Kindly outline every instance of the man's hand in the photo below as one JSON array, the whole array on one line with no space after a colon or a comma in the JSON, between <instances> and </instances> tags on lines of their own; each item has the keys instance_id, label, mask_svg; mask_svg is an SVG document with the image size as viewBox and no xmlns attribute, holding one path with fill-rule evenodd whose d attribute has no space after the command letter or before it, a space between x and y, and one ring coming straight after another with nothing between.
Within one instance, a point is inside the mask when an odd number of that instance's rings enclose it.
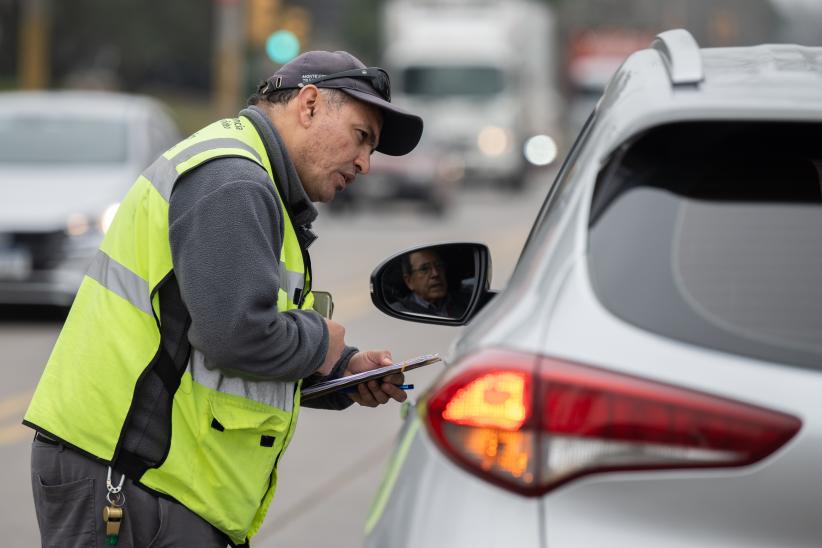
<instances>
[{"instance_id":1,"label":"man's hand","mask_svg":"<svg viewBox=\"0 0 822 548\"><path fill-rule=\"evenodd\" d=\"M329 333L328 350L322 365L316 370L319 374L326 376L330 374L334 366L340 358L345 346L344 335L345 337L345 329L343 325L329 319L325 319Z\"/></svg>"},{"instance_id":2,"label":"man's hand","mask_svg":"<svg viewBox=\"0 0 822 548\"><path fill-rule=\"evenodd\" d=\"M387 403L391 398L401 403L407 399L406 393L396 386L403 383L404 376L401 372L379 379L357 384L357 394L348 394L352 400L362 406L374 407ZM365 352L357 352L350 360L344 376L370 370L392 364L391 353L385 350L379 351L373 350Z\"/></svg>"}]
</instances>

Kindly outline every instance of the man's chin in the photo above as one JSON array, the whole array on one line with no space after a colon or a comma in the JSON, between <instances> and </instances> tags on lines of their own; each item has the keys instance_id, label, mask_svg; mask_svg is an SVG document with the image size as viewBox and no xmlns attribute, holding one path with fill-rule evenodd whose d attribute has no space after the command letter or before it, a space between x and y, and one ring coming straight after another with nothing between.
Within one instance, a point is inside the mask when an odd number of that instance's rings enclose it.
<instances>
[{"instance_id":1,"label":"man's chin","mask_svg":"<svg viewBox=\"0 0 822 548\"><path fill-rule=\"evenodd\" d=\"M322 194L317 200L312 200L312 201L324 203L328 204L334 200L336 196L338 191L332 189L330 192Z\"/></svg>"},{"instance_id":2,"label":"man's chin","mask_svg":"<svg viewBox=\"0 0 822 548\"><path fill-rule=\"evenodd\" d=\"M346 190L346 187L339 188L335 187L329 189L328 195L324 197L323 202L328 203L334 200L338 195Z\"/></svg>"}]
</instances>

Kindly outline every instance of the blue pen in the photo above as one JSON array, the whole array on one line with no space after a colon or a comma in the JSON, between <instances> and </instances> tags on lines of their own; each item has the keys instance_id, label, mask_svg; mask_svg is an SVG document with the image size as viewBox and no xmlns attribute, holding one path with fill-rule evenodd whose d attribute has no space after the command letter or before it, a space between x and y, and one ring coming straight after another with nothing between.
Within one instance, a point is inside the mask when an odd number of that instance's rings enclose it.
<instances>
[{"instance_id":1,"label":"blue pen","mask_svg":"<svg viewBox=\"0 0 822 548\"><path fill-rule=\"evenodd\" d=\"M414 384L401 384L397 385L396 385L399 389L404 390L410 390L414 389ZM346 389L345 388L344 392L349 393L355 393L359 390L355 387L351 387Z\"/></svg>"}]
</instances>

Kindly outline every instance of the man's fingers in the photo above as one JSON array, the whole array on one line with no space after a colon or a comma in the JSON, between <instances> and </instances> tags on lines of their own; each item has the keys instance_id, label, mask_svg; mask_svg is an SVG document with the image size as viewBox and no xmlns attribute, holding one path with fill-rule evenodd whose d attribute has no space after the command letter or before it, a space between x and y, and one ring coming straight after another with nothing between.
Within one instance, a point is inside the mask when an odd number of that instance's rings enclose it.
<instances>
[{"instance_id":1,"label":"man's fingers","mask_svg":"<svg viewBox=\"0 0 822 548\"><path fill-rule=\"evenodd\" d=\"M384 382L381 387L384 393L385 393L391 398L398 402L402 402L407 399L407 395L405 391L401 389L394 383Z\"/></svg>"},{"instance_id":2,"label":"man's fingers","mask_svg":"<svg viewBox=\"0 0 822 548\"><path fill-rule=\"evenodd\" d=\"M404 380L404 373L395 373L385 377L381 380L385 383L389 383L395 385L403 384Z\"/></svg>"},{"instance_id":3,"label":"man's fingers","mask_svg":"<svg viewBox=\"0 0 822 548\"><path fill-rule=\"evenodd\" d=\"M360 405L370 407L376 407L386 403L392 398L398 401L404 401L406 398L404 391L392 384L370 381L366 383L357 384L357 393L349 396L354 401Z\"/></svg>"},{"instance_id":4,"label":"man's fingers","mask_svg":"<svg viewBox=\"0 0 822 548\"><path fill-rule=\"evenodd\" d=\"M345 329L343 325L331 320L325 319L328 332L328 347L326 355L323 362L317 371L322 375L327 375L331 372L333 367L340 358L345 346Z\"/></svg>"},{"instance_id":5,"label":"man's fingers","mask_svg":"<svg viewBox=\"0 0 822 548\"><path fill-rule=\"evenodd\" d=\"M386 350L372 350L367 352L368 358L373 364L383 366L392 364L392 357L390 351Z\"/></svg>"},{"instance_id":6,"label":"man's fingers","mask_svg":"<svg viewBox=\"0 0 822 548\"><path fill-rule=\"evenodd\" d=\"M371 393L367 386L366 387L367 383L362 383L357 386L357 397L355 400L358 404L369 407L377 407L378 403Z\"/></svg>"},{"instance_id":7,"label":"man's fingers","mask_svg":"<svg viewBox=\"0 0 822 548\"><path fill-rule=\"evenodd\" d=\"M391 398L398 402L404 402L407 398L406 392L397 386L403 383L405 376L401 373L396 373L378 381L374 380L358 384L356 393L348 395L352 400L360 405L370 407L376 407L380 405L386 404Z\"/></svg>"},{"instance_id":8,"label":"man's fingers","mask_svg":"<svg viewBox=\"0 0 822 548\"><path fill-rule=\"evenodd\" d=\"M379 382L375 381L369 381L367 384L370 392L372 396L379 404L383 404L387 403L389 399L389 395L384 392L381 387Z\"/></svg>"}]
</instances>

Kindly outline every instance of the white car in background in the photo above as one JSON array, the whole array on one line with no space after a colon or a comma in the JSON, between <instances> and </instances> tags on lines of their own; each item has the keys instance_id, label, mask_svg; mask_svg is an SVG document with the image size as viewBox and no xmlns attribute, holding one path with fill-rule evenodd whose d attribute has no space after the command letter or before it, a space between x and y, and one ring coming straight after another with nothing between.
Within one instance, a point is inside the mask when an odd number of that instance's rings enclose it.
<instances>
[{"instance_id":1,"label":"white car in background","mask_svg":"<svg viewBox=\"0 0 822 548\"><path fill-rule=\"evenodd\" d=\"M175 123L160 103L147 97L105 92L58 91L54 92L0 92L0 304L40 304L66 306L71 304L85 272L121 200L138 175L161 153L179 140L180 135Z\"/></svg>"},{"instance_id":2,"label":"white car in background","mask_svg":"<svg viewBox=\"0 0 822 548\"><path fill-rule=\"evenodd\" d=\"M421 246L437 257L436 268L401 268L404 252L385 261L372 275L372 298L379 309L394 317L437 324L469 325L455 343L447 368L415 406L407 406L404 425L366 525L366 547L438 548L517 547L565 548L610 547L683 548L697 546L755 548L822 546L822 150L822 49L789 45L701 49L685 30L663 32L652 45L631 55L611 80L562 167L533 226L509 284L497 294L489 290L491 269L487 248L481 244L455 243ZM412 285L402 281L436 271L447 274L450 295L470 295L464 308L447 317L412 314L399 307Z\"/></svg>"}]
</instances>

